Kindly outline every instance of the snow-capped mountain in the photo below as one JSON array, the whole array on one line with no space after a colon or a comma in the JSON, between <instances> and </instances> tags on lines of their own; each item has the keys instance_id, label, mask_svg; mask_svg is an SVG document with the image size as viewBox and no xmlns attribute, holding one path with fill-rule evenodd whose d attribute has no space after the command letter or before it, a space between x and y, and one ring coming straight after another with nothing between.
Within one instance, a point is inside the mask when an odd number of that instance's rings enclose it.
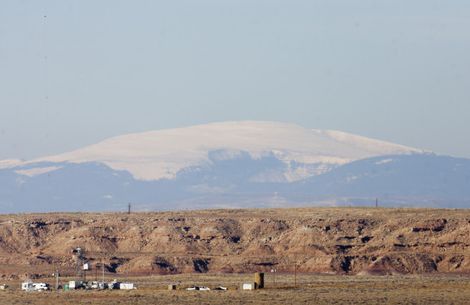
<instances>
[{"instance_id":1,"label":"snow-capped mountain","mask_svg":"<svg viewBox=\"0 0 470 305\"><path fill-rule=\"evenodd\" d=\"M233 159L245 152L254 159L259 159L265 156L273 156L287 165L284 172L275 174L272 179L289 182L299 180L329 171L331 168L357 160L380 155L418 153L423 151L413 148L345 133L340 131L307 129L293 124L270 122L243 121L235 122L214 123L190 127L146 132L113 137L97 144L64 154L41 158L24 164L33 164L42 162L71 163L98 162L106 165L115 170L124 170L130 172L135 179L144 180L174 179L178 173L190 167L212 165L214 158L218 160ZM56 166L26 170L19 172L27 175L36 175L57 169ZM6 164L19 165L17 160L12 160Z\"/></svg>"},{"instance_id":2,"label":"snow-capped mountain","mask_svg":"<svg viewBox=\"0 0 470 305\"><path fill-rule=\"evenodd\" d=\"M379 198L384 205L460 207L470 205L470 160L436 155L422 150L336 131L307 129L293 124L245 121L218 123L120 136L71 152L29 161L11 160L0 161L0 207L5 212L32 211L72 211L123 210L129 201L138 210L291 206L308 205L369 204Z\"/></svg>"}]
</instances>

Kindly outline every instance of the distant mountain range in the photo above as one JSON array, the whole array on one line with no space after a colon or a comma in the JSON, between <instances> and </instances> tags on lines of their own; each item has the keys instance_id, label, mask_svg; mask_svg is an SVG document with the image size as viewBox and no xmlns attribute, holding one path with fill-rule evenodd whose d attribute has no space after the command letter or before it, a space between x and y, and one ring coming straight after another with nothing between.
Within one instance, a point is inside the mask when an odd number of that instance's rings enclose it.
<instances>
[{"instance_id":1,"label":"distant mountain range","mask_svg":"<svg viewBox=\"0 0 470 305\"><path fill-rule=\"evenodd\" d=\"M0 206L4 212L89 211L117 211L126 209L129 201L136 210L157 210L238 207L279 207L323 205L374 205L377 197L380 205L393 206L470 207L470 159L441 156L422 150L336 131L306 129L293 124L245 121L220 123L118 136L72 152L29 161L11 160L0 161Z\"/></svg>"}]
</instances>

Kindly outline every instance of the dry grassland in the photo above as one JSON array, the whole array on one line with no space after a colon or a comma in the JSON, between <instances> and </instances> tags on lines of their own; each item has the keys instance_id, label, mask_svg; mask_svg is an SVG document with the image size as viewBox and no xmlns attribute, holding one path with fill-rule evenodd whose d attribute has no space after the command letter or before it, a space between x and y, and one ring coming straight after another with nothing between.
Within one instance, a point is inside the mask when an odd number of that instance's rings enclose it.
<instances>
[{"instance_id":1,"label":"dry grassland","mask_svg":"<svg viewBox=\"0 0 470 305\"><path fill-rule=\"evenodd\" d=\"M4 305L11 304L35 304L39 305L54 304L70 305L85 304L101 305L108 304L140 304L144 305L157 304L255 304L278 305L293 304L470 304L470 277L462 275L416 276L354 276L322 275L297 275L297 287L293 287L294 281L293 275L277 275L275 285L274 279L270 274L266 279L267 289L252 291L238 291L239 284L252 279L251 275L195 275L156 276L130 279L139 285L139 289L132 291L93 291L23 292L19 290L19 283L12 283L12 290L0 291L0 304ZM195 284L213 287L223 284L231 289L228 291L187 291L183 288ZM178 291L166 291L166 285L179 282Z\"/></svg>"}]
</instances>

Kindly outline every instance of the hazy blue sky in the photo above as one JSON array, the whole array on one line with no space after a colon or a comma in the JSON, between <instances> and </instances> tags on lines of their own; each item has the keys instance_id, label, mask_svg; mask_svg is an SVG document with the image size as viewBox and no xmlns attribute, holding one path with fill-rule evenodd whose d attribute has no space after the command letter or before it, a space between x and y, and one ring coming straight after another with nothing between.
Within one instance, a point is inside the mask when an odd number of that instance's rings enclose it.
<instances>
[{"instance_id":1,"label":"hazy blue sky","mask_svg":"<svg viewBox=\"0 0 470 305\"><path fill-rule=\"evenodd\" d=\"M29 158L71 150L119 134L226 120L272 120L298 123L306 127L336 129L453 155L470 157L470 2L466 0L326 0L322 1L308 0L240 0L92 1L0 0L0 158Z\"/></svg>"}]
</instances>

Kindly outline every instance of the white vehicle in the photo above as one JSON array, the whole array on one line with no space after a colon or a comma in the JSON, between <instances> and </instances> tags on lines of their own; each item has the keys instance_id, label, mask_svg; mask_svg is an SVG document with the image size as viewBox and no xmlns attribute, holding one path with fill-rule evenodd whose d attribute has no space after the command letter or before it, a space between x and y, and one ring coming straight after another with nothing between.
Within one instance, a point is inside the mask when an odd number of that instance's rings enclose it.
<instances>
[{"instance_id":1,"label":"white vehicle","mask_svg":"<svg viewBox=\"0 0 470 305\"><path fill-rule=\"evenodd\" d=\"M21 286L21 289L25 291L44 291L49 290L49 285L46 283L34 283L30 281L26 282L23 282Z\"/></svg>"},{"instance_id":2,"label":"white vehicle","mask_svg":"<svg viewBox=\"0 0 470 305\"><path fill-rule=\"evenodd\" d=\"M97 289L101 290L107 288L108 284L104 282L96 281L92 281L89 285L90 289Z\"/></svg>"},{"instance_id":3,"label":"white vehicle","mask_svg":"<svg viewBox=\"0 0 470 305\"><path fill-rule=\"evenodd\" d=\"M90 285L90 288L93 289L99 289L100 285L99 287L99 282L97 281L92 281Z\"/></svg>"},{"instance_id":4,"label":"white vehicle","mask_svg":"<svg viewBox=\"0 0 470 305\"><path fill-rule=\"evenodd\" d=\"M203 286L192 286L194 287L190 287L185 290L192 291L198 290L205 291L210 291L210 288Z\"/></svg>"}]
</instances>

